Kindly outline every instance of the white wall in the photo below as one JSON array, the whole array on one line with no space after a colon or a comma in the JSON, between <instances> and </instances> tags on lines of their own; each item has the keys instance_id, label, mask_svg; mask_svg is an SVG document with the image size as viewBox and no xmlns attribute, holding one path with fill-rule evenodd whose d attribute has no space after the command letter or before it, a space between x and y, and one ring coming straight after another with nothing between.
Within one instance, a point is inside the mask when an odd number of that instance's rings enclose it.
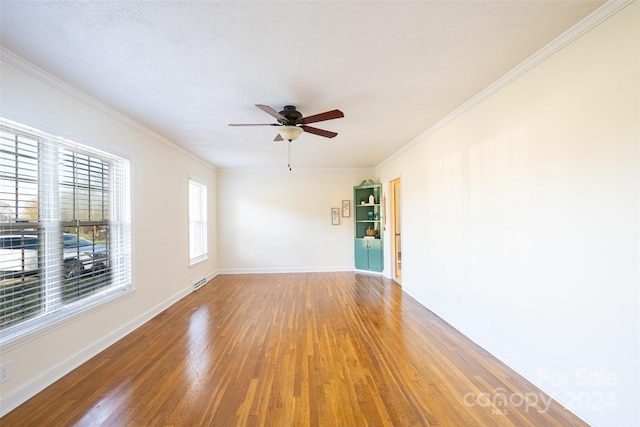
<instances>
[{"instance_id":1,"label":"white wall","mask_svg":"<svg viewBox=\"0 0 640 427\"><path fill-rule=\"evenodd\" d=\"M221 272L284 272L307 271L341 271L354 269L353 229L353 211L350 217L340 217L340 225L331 225L331 207L341 207L341 200L352 200L352 187L373 176L373 170L282 170L242 171L218 170L218 190L219 260Z\"/></svg>"},{"instance_id":2,"label":"white wall","mask_svg":"<svg viewBox=\"0 0 640 427\"><path fill-rule=\"evenodd\" d=\"M3 50L1 69L0 115L45 131L128 157L131 161L132 198L133 292L124 297L49 329L43 334L3 346L0 355L3 361L10 361L10 379L0 386L0 416L141 324L190 291L192 283L203 277L215 274L217 266L215 213L216 209L216 172L214 168L196 159L180 149L18 58ZM206 261L188 268L188 177L190 173L208 181L210 220L212 224L209 235L210 258Z\"/></svg>"},{"instance_id":3,"label":"white wall","mask_svg":"<svg viewBox=\"0 0 640 427\"><path fill-rule=\"evenodd\" d=\"M640 133L639 2L635 2L559 51L498 92L379 168L377 172L383 183L401 175L403 204L403 288L409 294L594 425L640 426L640 396L639 195Z\"/></svg>"}]
</instances>

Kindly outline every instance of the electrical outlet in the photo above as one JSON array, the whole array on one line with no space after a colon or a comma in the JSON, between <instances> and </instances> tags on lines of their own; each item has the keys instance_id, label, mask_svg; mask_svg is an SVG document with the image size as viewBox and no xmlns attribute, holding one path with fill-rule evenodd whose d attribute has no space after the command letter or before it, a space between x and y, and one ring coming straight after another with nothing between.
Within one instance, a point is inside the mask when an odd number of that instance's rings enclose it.
<instances>
[{"instance_id":1,"label":"electrical outlet","mask_svg":"<svg viewBox=\"0 0 640 427\"><path fill-rule=\"evenodd\" d=\"M5 382L9 379L10 373L10 362L6 362L1 365L0 366L0 383L4 383Z\"/></svg>"}]
</instances>

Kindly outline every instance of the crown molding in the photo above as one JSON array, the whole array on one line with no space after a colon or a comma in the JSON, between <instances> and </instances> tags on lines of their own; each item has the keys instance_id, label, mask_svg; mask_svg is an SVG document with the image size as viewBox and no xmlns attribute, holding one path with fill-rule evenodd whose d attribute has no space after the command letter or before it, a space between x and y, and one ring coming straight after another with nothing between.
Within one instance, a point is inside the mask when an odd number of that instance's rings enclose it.
<instances>
[{"instance_id":1,"label":"crown molding","mask_svg":"<svg viewBox=\"0 0 640 427\"><path fill-rule=\"evenodd\" d=\"M487 99L492 95L536 66L572 42L636 0L609 0L604 4L525 60L447 115L384 160L374 167L376 171L414 146L464 113Z\"/></svg>"},{"instance_id":2,"label":"crown molding","mask_svg":"<svg viewBox=\"0 0 640 427\"><path fill-rule=\"evenodd\" d=\"M145 126L92 97L44 70L16 54L3 46L0 46L0 60L14 66L29 75L43 82L66 95L71 97L119 122L124 124L164 144L194 160L216 170L218 169L212 164L172 141L164 137Z\"/></svg>"},{"instance_id":3,"label":"crown molding","mask_svg":"<svg viewBox=\"0 0 640 427\"><path fill-rule=\"evenodd\" d=\"M293 167L291 171L287 167L267 168L229 168L219 167L217 170L221 172L261 172L259 173L268 172L285 172L289 173L298 172L365 172L375 172L373 165L372 167L350 167L340 168L336 167L334 168L330 167L326 168L305 168L303 167L299 168Z\"/></svg>"}]
</instances>

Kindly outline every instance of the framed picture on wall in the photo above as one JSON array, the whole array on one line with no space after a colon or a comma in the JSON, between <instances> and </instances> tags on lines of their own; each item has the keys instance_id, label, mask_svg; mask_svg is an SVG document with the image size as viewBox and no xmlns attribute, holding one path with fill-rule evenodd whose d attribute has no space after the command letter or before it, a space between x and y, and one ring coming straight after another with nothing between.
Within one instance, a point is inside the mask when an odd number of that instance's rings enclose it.
<instances>
[{"instance_id":1,"label":"framed picture on wall","mask_svg":"<svg viewBox=\"0 0 640 427\"><path fill-rule=\"evenodd\" d=\"M350 217L350 200L342 200L342 217Z\"/></svg>"},{"instance_id":2,"label":"framed picture on wall","mask_svg":"<svg viewBox=\"0 0 640 427\"><path fill-rule=\"evenodd\" d=\"M333 208L331 208L331 217L332 225L339 225L340 223L340 215L338 206Z\"/></svg>"}]
</instances>

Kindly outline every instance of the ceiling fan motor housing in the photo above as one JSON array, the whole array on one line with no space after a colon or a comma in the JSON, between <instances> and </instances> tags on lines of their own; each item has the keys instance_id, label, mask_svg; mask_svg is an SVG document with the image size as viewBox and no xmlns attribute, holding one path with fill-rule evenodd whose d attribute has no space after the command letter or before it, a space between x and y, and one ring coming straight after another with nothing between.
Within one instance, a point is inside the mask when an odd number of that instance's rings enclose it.
<instances>
[{"instance_id":1,"label":"ceiling fan motor housing","mask_svg":"<svg viewBox=\"0 0 640 427\"><path fill-rule=\"evenodd\" d=\"M285 121L280 119L278 120L281 124L286 125L292 125L296 124L298 120L302 119L302 114L296 110L296 106L285 106L283 110L278 113L287 119Z\"/></svg>"}]
</instances>

